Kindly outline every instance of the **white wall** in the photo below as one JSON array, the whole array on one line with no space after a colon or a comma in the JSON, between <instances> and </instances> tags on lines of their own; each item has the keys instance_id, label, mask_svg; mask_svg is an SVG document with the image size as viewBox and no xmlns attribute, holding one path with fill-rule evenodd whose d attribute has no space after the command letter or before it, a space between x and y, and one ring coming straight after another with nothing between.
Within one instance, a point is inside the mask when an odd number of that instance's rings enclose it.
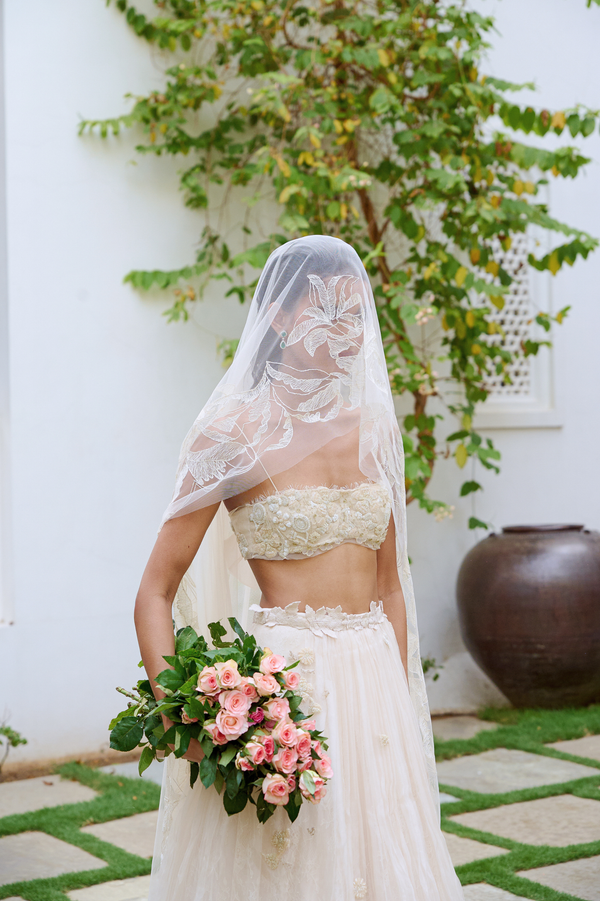
<instances>
[{"instance_id":1,"label":"white wall","mask_svg":"<svg viewBox=\"0 0 600 901\"><path fill-rule=\"evenodd\" d=\"M35 758L97 750L107 742L106 724L120 701L111 686L131 684L138 676L131 603L170 492L180 440L221 373L213 334L238 335L246 312L234 300L222 301L217 290L203 302L200 322L168 326L160 315L169 300L139 296L120 281L129 268L175 267L189 260L203 223L200 216L184 209L177 191L177 161L136 156L132 134L109 140L76 137L78 116L98 118L126 110L122 95L161 85L161 59L127 29L120 13L96 0L36 4L35 16L18 0L6 0L5 20L8 289L10 308L10 479L12 495L11 569L14 624L0 628L0 710L31 741L12 758ZM487 486L476 513L498 525L527 520L575 520L599 527L595 450L600 436L596 408L598 369L594 342L600 326L599 256L558 276L554 283L556 307L573 302L573 312L557 336L556 383L564 428L494 432L504 459L500 478L481 476ZM511 79L537 78L541 89L536 102L560 107L576 100L598 103L600 11L564 0L482 2L483 8L497 10L500 32L490 69ZM474 538L465 528L471 505L454 499L460 478L452 465L441 464L432 489L457 506L455 520L438 524L411 507L410 535L424 652L449 661L431 692L434 707L470 707L496 695L466 669L456 622L453 586L458 565ZM552 184L553 213L600 235L598 166L594 164L580 183ZM597 135L585 147L599 159Z\"/></svg>"}]
</instances>

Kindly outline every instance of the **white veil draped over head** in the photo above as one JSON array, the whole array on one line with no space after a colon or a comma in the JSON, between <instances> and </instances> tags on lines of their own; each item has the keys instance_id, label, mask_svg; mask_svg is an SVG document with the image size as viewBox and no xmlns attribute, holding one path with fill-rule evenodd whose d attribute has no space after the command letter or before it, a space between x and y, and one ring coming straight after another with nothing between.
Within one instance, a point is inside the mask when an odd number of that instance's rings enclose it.
<instances>
[{"instance_id":1,"label":"white veil draped over head","mask_svg":"<svg viewBox=\"0 0 600 901\"><path fill-rule=\"evenodd\" d=\"M437 801L437 785L430 717L420 656L415 603L407 550L403 445L394 408L373 293L364 266L353 248L338 238L310 235L282 245L269 256L257 286L234 360L195 421L183 443L173 498L163 517L163 522L240 494L288 470L333 439L358 430L358 469L367 479L385 484L390 496L395 527L398 572L406 605L408 636L408 676L411 697L419 723L432 790ZM260 592L247 562L241 558L225 509L221 505L191 566L181 583L173 609L177 628L188 624L205 634L208 622L234 615L247 628L249 603L258 601Z\"/></svg>"}]
</instances>

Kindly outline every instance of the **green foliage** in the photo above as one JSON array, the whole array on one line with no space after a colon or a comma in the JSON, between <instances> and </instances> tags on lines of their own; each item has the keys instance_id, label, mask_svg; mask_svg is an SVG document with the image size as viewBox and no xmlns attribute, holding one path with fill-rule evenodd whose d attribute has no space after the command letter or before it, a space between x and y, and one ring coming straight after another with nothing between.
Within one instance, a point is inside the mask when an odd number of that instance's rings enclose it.
<instances>
[{"instance_id":1,"label":"green foliage","mask_svg":"<svg viewBox=\"0 0 600 901\"><path fill-rule=\"evenodd\" d=\"M0 725L0 749L2 749L2 755L0 759L0 773L6 761L11 748L16 747L20 745L27 744L27 740L19 733L8 725L6 721Z\"/></svg>"},{"instance_id":2,"label":"green foliage","mask_svg":"<svg viewBox=\"0 0 600 901\"><path fill-rule=\"evenodd\" d=\"M135 97L132 112L116 119L81 122L81 132L97 130L104 137L134 125L145 135L138 152L187 160L179 181L185 204L211 218L223 203L235 204L238 226L230 233L207 223L194 263L175 271L132 271L125 279L137 288L174 288L175 302L166 314L169 320L183 319L211 279L224 279L225 295L248 300L268 253L285 240L309 233L335 234L357 247L373 280L392 389L409 400L413 411L403 421L408 497L432 513L451 509L426 493L437 458L452 455L461 469L470 457L497 472L498 451L472 429L476 407L487 399L490 376L505 375L515 357L536 354L548 341L528 340L514 355L502 345L503 330L494 313L501 310L513 279L501 262L514 237L533 225L554 235L554 249L542 256L528 255L531 267L554 274L596 249L597 239L550 216L540 194L549 177L575 178L588 161L575 146L548 150L518 136L589 135L595 132L599 112L578 106L556 112L516 103L512 97L530 86L487 76L480 70L494 22L457 0L442 4L433 0L382 0L377 6L362 0L320 0L309 6L290 0L156 0L160 15L151 21L125 0L116 3L137 35L173 55L162 90ZM439 398L461 427L441 441L435 432L441 416L428 413L431 398ZM563 319L538 310L537 321L543 329ZM246 250L234 256L229 245L244 239ZM235 343L224 342L225 356L230 359ZM471 528L483 525L472 516ZM277 225L272 210L280 207Z\"/></svg>"}]
</instances>

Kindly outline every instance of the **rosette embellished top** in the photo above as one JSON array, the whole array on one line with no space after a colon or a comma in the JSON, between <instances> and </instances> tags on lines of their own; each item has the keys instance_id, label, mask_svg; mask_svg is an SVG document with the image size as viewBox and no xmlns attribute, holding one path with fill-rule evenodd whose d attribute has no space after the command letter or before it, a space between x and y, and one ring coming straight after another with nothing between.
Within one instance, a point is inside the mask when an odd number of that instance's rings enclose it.
<instances>
[{"instance_id":1,"label":"rosette embellished top","mask_svg":"<svg viewBox=\"0 0 600 901\"><path fill-rule=\"evenodd\" d=\"M377 551L385 539L391 512L391 504L386 487L379 483L367 482L352 488L321 487L305 488L289 488L239 506L230 512L230 519L242 556L247 559L299 559L318 555L345 543L354 543Z\"/></svg>"}]
</instances>

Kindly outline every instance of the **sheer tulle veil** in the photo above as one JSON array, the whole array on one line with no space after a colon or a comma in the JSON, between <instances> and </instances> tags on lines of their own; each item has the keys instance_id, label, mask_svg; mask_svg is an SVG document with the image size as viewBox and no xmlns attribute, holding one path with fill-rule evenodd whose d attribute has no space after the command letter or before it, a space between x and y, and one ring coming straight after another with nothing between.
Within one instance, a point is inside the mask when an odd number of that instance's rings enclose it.
<instances>
[{"instance_id":1,"label":"sheer tulle veil","mask_svg":"<svg viewBox=\"0 0 600 901\"><path fill-rule=\"evenodd\" d=\"M407 609L409 689L421 731L432 791L438 800L430 717L420 656L415 603L406 542L406 507L402 440L397 424L373 294L364 266L353 248L338 238L311 235L282 245L270 255L258 283L234 360L195 421L182 446L174 494L162 522L232 497L288 470L333 439L357 429L359 440L359 469L367 479L384 483L390 494L396 534L398 570ZM242 559L222 504L196 557L180 585L175 604L175 623L205 631L208 622L234 615L248 627L248 608L260 595L248 563Z\"/></svg>"}]
</instances>

